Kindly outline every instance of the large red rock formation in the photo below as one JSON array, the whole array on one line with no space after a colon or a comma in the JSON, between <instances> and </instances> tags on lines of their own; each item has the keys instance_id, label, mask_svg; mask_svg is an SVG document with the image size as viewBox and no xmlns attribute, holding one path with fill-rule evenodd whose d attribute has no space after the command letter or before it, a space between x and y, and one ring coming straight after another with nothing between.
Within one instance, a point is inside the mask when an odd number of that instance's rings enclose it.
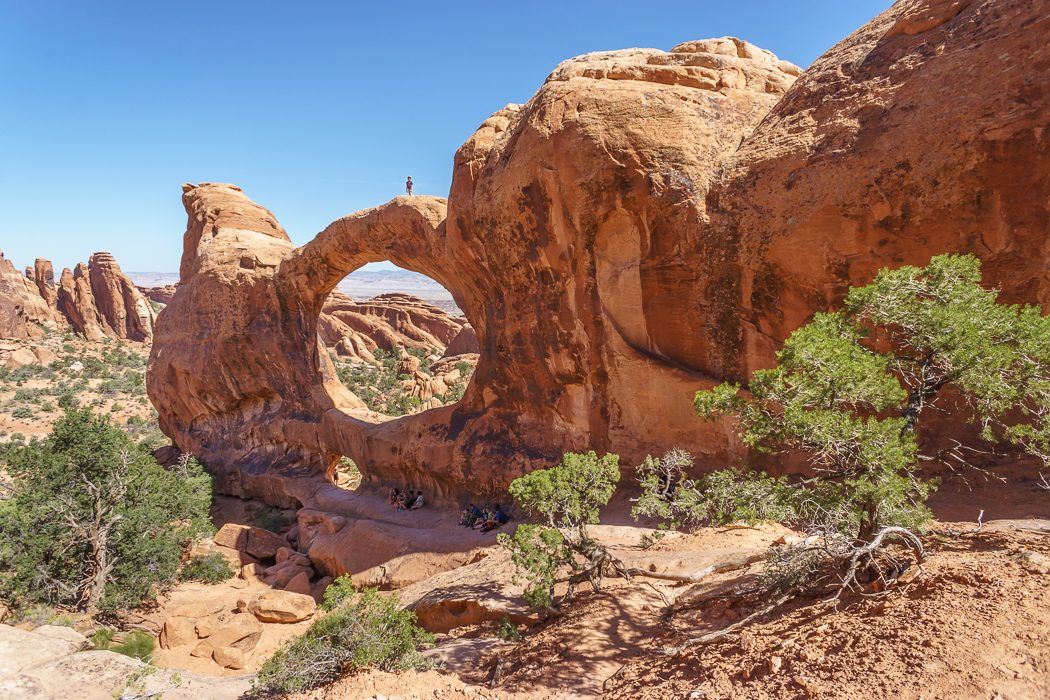
<instances>
[{"instance_id":1,"label":"large red rock formation","mask_svg":"<svg viewBox=\"0 0 1050 700\"><path fill-rule=\"evenodd\" d=\"M37 258L34 265L32 277L34 280L41 296L48 305L52 308L57 308L57 296L58 296L53 267L51 262L43 258Z\"/></svg>"},{"instance_id":2,"label":"large red rock formation","mask_svg":"<svg viewBox=\"0 0 1050 700\"><path fill-rule=\"evenodd\" d=\"M77 332L89 340L98 340L108 337L144 342L152 339L155 312L145 297L122 272L111 254L100 251L91 256L88 264L79 264L72 272L67 268L62 273L58 293L58 307Z\"/></svg>"},{"instance_id":3,"label":"large red rock formation","mask_svg":"<svg viewBox=\"0 0 1050 700\"><path fill-rule=\"evenodd\" d=\"M18 270L13 263L0 253L0 338L9 339L28 339L42 336L48 328L55 327L58 319L54 311L40 294L35 283Z\"/></svg>"},{"instance_id":4,"label":"large red rock formation","mask_svg":"<svg viewBox=\"0 0 1050 700\"><path fill-rule=\"evenodd\" d=\"M151 340L155 313L145 297L122 272L111 254L100 252L91 256L88 264L78 264L74 270L64 269L57 286L51 262L40 257L37 261L22 274L0 254L0 338L24 338L41 336L45 330L67 322L80 334L89 340L98 340L108 337L144 342Z\"/></svg>"},{"instance_id":5,"label":"large red rock formation","mask_svg":"<svg viewBox=\"0 0 1050 700\"><path fill-rule=\"evenodd\" d=\"M831 50L794 84L798 69L740 39L692 41L670 51L630 50L586 55L560 64L531 100L492 115L457 153L449 202L429 197L406 197L338 220L297 250L272 216L230 185L185 186L188 225L180 288L158 324L147 387L168 435L225 474L220 488L280 500L285 476L329 471L340 454L352 457L369 478L428 484L441 491L498 491L521 472L555 461L565 449L618 451L628 463L678 444L718 466L740 454L726 425L695 420L690 409L694 390L771 363L776 344L815 310L834 306L850 283L866 282L878 267L925 260L944 251L972 251L985 259L989 282L1001 286L1009 300L1050 301L1048 236L1050 83L1047 15L1025 0L903 0ZM340 279L365 263L385 259L427 275L448 287L476 330L481 354L473 382L459 404L392 421L368 414L334 379L317 330L323 304Z\"/></svg>"}]
</instances>

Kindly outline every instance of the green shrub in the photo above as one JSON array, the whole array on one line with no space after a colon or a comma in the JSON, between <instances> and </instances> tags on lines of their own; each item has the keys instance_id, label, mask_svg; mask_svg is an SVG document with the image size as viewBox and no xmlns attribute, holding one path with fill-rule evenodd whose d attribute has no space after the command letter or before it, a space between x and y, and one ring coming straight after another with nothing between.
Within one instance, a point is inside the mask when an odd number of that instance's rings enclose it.
<instances>
[{"instance_id":1,"label":"green shrub","mask_svg":"<svg viewBox=\"0 0 1050 700\"><path fill-rule=\"evenodd\" d=\"M752 524L761 521L791 522L797 520L800 506L798 490L791 486L785 478L774 478L757 471L718 470L705 475L696 480L689 478L688 470L693 464L692 455L675 447L658 460L648 455L638 470L641 493L632 510L633 517L656 517L662 520L662 526L674 528L737 522Z\"/></svg>"},{"instance_id":2,"label":"green shrub","mask_svg":"<svg viewBox=\"0 0 1050 700\"><path fill-rule=\"evenodd\" d=\"M55 625L69 627L73 627L78 620L77 616L64 611L59 610L47 605L38 604L16 608L7 622L11 624L24 624L32 628L44 625Z\"/></svg>"},{"instance_id":3,"label":"green shrub","mask_svg":"<svg viewBox=\"0 0 1050 700\"><path fill-rule=\"evenodd\" d=\"M18 607L36 604L69 606L93 614L100 612L108 614L135 607L153 598L156 586L174 581L184 549L210 530L211 479L198 463L188 457L171 471L157 464L150 454L138 448L123 430L86 409L68 410L45 440L8 450L5 457L15 496L0 502L0 595Z\"/></svg>"},{"instance_id":4,"label":"green shrub","mask_svg":"<svg viewBox=\"0 0 1050 700\"><path fill-rule=\"evenodd\" d=\"M504 641L509 642L517 642L521 641L522 637L516 626L508 616L504 615L500 621L497 630L497 636Z\"/></svg>"},{"instance_id":5,"label":"green shrub","mask_svg":"<svg viewBox=\"0 0 1050 700\"><path fill-rule=\"evenodd\" d=\"M151 662L153 653L155 648L155 639L149 634L141 630L135 630L124 636L123 641L118 644L111 646L109 650L149 663Z\"/></svg>"},{"instance_id":6,"label":"green shrub","mask_svg":"<svg viewBox=\"0 0 1050 700\"><path fill-rule=\"evenodd\" d=\"M324 591L321 607L323 611L328 611L333 610L352 598L357 592L350 576L345 574L335 579Z\"/></svg>"},{"instance_id":7,"label":"green shrub","mask_svg":"<svg viewBox=\"0 0 1050 700\"><path fill-rule=\"evenodd\" d=\"M333 682L345 673L368 668L377 668L388 671L426 668L430 664L418 651L433 643L433 636L417 626L414 612L402 610L396 598L382 595L376 588L367 588L343 598L340 606L315 621L303 636L287 644L262 666L254 683L256 693L296 693Z\"/></svg>"},{"instance_id":8,"label":"green shrub","mask_svg":"<svg viewBox=\"0 0 1050 700\"><path fill-rule=\"evenodd\" d=\"M186 581L193 580L211 584L217 584L232 578L235 572L225 557L216 551L208 554L195 556L180 572L180 579Z\"/></svg>"},{"instance_id":9,"label":"green shrub","mask_svg":"<svg viewBox=\"0 0 1050 700\"><path fill-rule=\"evenodd\" d=\"M100 628L93 633L90 638L95 650L109 650L116 634L116 630L109 628Z\"/></svg>"},{"instance_id":10,"label":"green shrub","mask_svg":"<svg viewBox=\"0 0 1050 700\"><path fill-rule=\"evenodd\" d=\"M568 569L568 591L564 599L572 598L575 585L585 581L598 591L603 576L623 571L624 566L588 534L587 525L599 524L599 508L608 503L620 478L618 455L608 454L600 457L592 451L584 454L566 453L558 466L532 472L513 481L509 490L520 506L529 513L542 519L542 524L520 524L511 535L500 533L497 541L510 551L516 568L515 581L524 578L527 582L525 598L534 607L543 608L561 605L554 600L555 581L559 570Z\"/></svg>"},{"instance_id":11,"label":"green shrub","mask_svg":"<svg viewBox=\"0 0 1050 700\"><path fill-rule=\"evenodd\" d=\"M20 419L30 419L34 417L35 413L30 408L22 406L24 407L19 407L13 410L11 414L13 418Z\"/></svg>"}]
</instances>

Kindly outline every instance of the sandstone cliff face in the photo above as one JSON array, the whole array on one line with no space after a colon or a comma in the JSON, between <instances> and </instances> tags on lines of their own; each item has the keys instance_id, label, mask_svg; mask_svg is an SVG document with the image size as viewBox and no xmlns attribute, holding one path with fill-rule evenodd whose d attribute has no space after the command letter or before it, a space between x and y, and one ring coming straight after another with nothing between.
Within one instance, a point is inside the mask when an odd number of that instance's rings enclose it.
<instances>
[{"instance_id":1,"label":"sandstone cliff face","mask_svg":"<svg viewBox=\"0 0 1050 700\"><path fill-rule=\"evenodd\" d=\"M229 185L187 186L184 198L189 217L180 289L158 322L148 384L165 432L225 474L224 490L278 498L284 476L329 471L340 453L352 457L370 479L411 481L445 493L500 491L519 473L556 461L566 449L616 450L628 464L677 444L718 466L741 454L726 425L695 420L689 407L695 390L769 364L778 342L816 310L835 305L849 284L866 282L878 267L925 260L945 250L970 250L985 259L988 278L1014 300L1048 301L1047 123L1050 119L1047 16L1029 1L905 0L835 47L795 82L800 70L743 41L728 38L684 43L671 51L632 50L586 55L561 64L526 105L511 105L489 118L456 154L450 200L407 196L339 220L298 250L270 214ZM326 299L341 278L366 262L386 259L429 276L448 287L476 332L481 357L472 383L459 404L392 421L366 412L333 378L317 325Z\"/></svg>"}]
</instances>

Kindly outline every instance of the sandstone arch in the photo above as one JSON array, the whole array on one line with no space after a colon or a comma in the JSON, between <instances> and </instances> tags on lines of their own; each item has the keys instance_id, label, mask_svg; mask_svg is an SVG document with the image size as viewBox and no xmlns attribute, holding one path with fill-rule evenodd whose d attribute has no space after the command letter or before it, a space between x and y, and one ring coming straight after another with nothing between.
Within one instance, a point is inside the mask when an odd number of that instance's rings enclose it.
<instances>
[{"instance_id":1,"label":"sandstone arch","mask_svg":"<svg viewBox=\"0 0 1050 700\"><path fill-rule=\"evenodd\" d=\"M499 492L518 474L557 459L564 450L590 448L620 452L627 463L678 444L718 467L741 455L725 425L698 422L689 409L694 390L769 364L778 342L815 310L836 304L849 283L865 281L881 266L920 261L945 251L973 251L1009 300L1047 303L1050 286L1050 164L1050 58L1046 42L1050 20L1026 0L902 0L830 50L805 73L765 51L732 37L685 43L669 52L641 49L589 54L560 64L527 105L510 105L487 119L456 154L450 199L407 197L339 220L298 251L270 213L229 185L189 186L183 198L189 213L182 284L157 321L148 385L166 434L225 474L223 489L280 500L291 476L323 473L337 454L348 454L374 479L407 479L447 494ZM358 264L386 258L439 280L451 290L481 337L481 361L461 404L382 423L340 394L315 337L317 307L341 276Z\"/></svg>"}]
</instances>

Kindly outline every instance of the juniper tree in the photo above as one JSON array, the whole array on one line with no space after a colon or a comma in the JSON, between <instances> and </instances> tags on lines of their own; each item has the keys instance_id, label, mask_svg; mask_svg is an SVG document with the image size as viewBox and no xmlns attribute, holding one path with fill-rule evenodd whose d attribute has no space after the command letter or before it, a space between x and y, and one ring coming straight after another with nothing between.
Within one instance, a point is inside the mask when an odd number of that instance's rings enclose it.
<instances>
[{"instance_id":1,"label":"juniper tree","mask_svg":"<svg viewBox=\"0 0 1050 700\"><path fill-rule=\"evenodd\" d=\"M925 502L931 485L916 472L921 459L968 465L970 448L961 444L933 455L921 454L918 430L929 408L957 409L956 417L972 420L985 440L1006 440L1050 462L1050 321L1037 307L998 304L998 292L981 287L980 262L973 256L945 255L934 257L925 269L908 266L879 272L872 284L849 290L841 311L816 314L811 322L793 332L777 355L777 367L754 371L745 395L738 384L726 383L696 395L695 408L702 417L733 416L743 442L756 452L804 455L814 474L792 498L799 518L854 535L868 544L887 526L914 530L930 517ZM948 394L958 403L949 407Z\"/></svg>"},{"instance_id":2,"label":"juniper tree","mask_svg":"<svg viewBox=\"0 0 1050 700\"><path fill-rule=\"evenodd\" d=\"M566 453L560 464L548 469L537 470L512 481L509 491L524 510L541 521L537 524L520 524L512 535L500 534L497 541L511 551L518 575L527 579L526 600L535 607L549 607L555 604L555 584L563 581L568 584L567 598L571 598L576 585L587 580L597 591L610 567L623 568L588 532L587 526L598 524L600 508L608 503L620 478L618 455L608 454L600 457L593 451L584 454ZM558 580L558 572L568 568L569 574L562 580Z\"/></svg>"},{"instance_id":3,"label":"juniper tree","mask_svg":"<svg viewBox=\"0 0 1050 700\"><path fill-rule=\"evenodd\" d=\"M16 605L44 604L74 607L90 614L107 613L132 608L152 598L155 585L174 580L184 548L210 530L211 480L196 461L186 457L174 469L165 469L109 419L93 415L88 409L71 409L57 422L46 439L7 451L4 457L12 480L13 497L0 502L0 595Z\"/></svg>"}]
</instances>

